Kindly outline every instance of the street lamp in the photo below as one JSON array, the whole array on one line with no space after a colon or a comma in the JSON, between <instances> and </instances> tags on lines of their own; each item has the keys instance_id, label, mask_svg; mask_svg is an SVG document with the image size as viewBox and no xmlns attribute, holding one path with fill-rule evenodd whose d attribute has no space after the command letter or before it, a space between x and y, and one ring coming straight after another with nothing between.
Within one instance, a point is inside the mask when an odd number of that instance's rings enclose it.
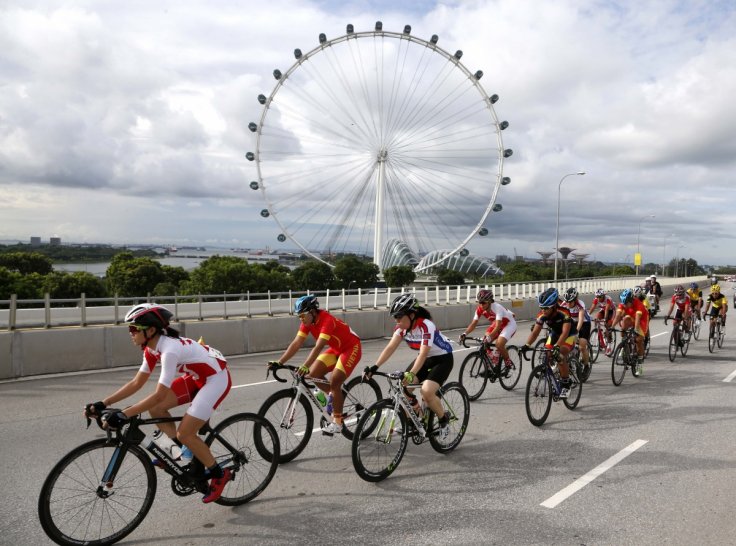
<instances>
[{"instance_id":1,"label":"street lamp","mask_svg":"<svg viewBox=\"0 0 736 546\"><path fill-rule=\"evenodd\" d=\"M554 276L554 281L556 285L557 279L558 265L559 243L559 227L560 207L561 185L565 178L569 176L578 175L583 175L587 174L583 171L577 171L579 172L569 173L563 176L560 180L558 186L557 216L556 217L556 234L555 253Z\"/></svg>"},{"instance_id":2,"label":"street lamp","mask_svg":"<svg viewBox=\"0 0 736 546\"><path fill-rule=\"evenodd\" d=\"M668 237L671 237L675 235L674 233L666 235L665 236L663 242L663 252L662 269L661 274L662 276L666 276L666 241Z\"/></svg>"},{"instance_id":3,"label":"street lamp","mask_svg":"<svg viewBox=\"0 0 736 546\"><path fill-rule=\"evenodd\" d=\"M646 215L642 217L639 221L638 225L637 242L637 255L639 255L639 259L641 260L640 253L640 239L641 225L643 220L647 218L655 218L655 214L650 214L652 215ZM639 275L639 266L637 263L636 268L636 275Z\"/></svg>"},{"instance_id":4,"label":"street lamp","mask_svg":"<svg viewBox=\"0 0 736 546\"><path fill-rule=\"evenodd\" d=\"M684 245L678 245L676 253L676 268L675 277L679 277L679 252L681 248L685 248L687 246L683 244Z\"/></svg>"}]
</instances>

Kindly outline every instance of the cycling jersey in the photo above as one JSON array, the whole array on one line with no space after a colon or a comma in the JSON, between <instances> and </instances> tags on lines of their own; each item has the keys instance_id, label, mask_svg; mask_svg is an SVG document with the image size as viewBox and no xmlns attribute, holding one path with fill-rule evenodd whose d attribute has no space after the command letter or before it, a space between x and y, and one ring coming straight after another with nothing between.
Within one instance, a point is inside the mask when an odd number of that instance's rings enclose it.
<instances>
[{"instance_id":1,"label":"cycling jersey","mask_svg":"<svg viewBox=\"0 0 736 546\"><path fill-rule=\"evenodd\" d=\"M671 304L677 307L678 312L682 312L690 306L690 301L689 297L685 295L679 298L677 295L673 295L671 299Z\"/></svg>"},{"instance_id":2,"label":"cycling jersey","mask_svg":"<svg viewBox=\"0 0 736 546\"><path fill-rule=\"evenodd\" d=\"M608 304L609 309L614 309L615 305L611 297L607 295L600 299L597 297L593 300L591 308L595 310L597 306L601 311L605 309Z\"/></svg>"},{"instance_id":3,"label":"cycling jersey","mask_svg":"<svg viewBox=\"0 0 736 546\"><path fill-rule=\"evenodd\" d=\"M697 302L703 299L702 291L698 289L692 290L694 289L687 289L686 293L690 299L692 305L699 303Z\"/></svg>"},{"instance_id":4,"label":"cycling jersey","mask_svg":"<svg viewBox=\"0 0 736 546\"><path fill-rule=\"evenodd\" d=\"M493 302L486 310L480 305L477 306L474 317L476 321L483 317L487 318L491 323L501 319L501 328L503 329L511 320L515 320L515 315L500 304Z\"/></svg>"},{"instance_id":5,"label":"cycling jersey","mask_svg":"<svg viewBox=\"0 0 736 546\"><path fill-rule=\"evenodd\" d=\"M727 306L727 298L720 292L716 298L714 294L709 295L706 301L715 309L719 309L723 306Z\"/></svg>"},{"instance_id":6,"label":"cycling jersey","mask_svg":"<svg viewBox=\"0 0 736 546\"><path fill-rule=\"evenodd\" d=\"M643 303L638 298L634 298L630 307L626 307L623 303L618 305L618 309L622 311L624 315L628 316L633 320L635 320L636 315L640 314L640 327L642 335L646 333L648 329L649 314Z\"/></svg>"},{"instance_id":7,"label":"cycling jersey","mask_svg":"<svg viewBox=\"0 0 736 546\"><path fill-rule=\"evenodd\" d=\"M360 339L357 335L347 324L326 311L319 311L311 325L301 324L297 336L306 337L310 334L316 339L322 338L326 341L328 346L341 352L345 351L360 343Z\"/></svg>"},{"instance_id":8,"label":"cycling jersey","mask_svg":"<svg viewBox=\"0 0 736 546\"><path fill-rule=\"evenodd\" d=\"M176 374L190 374L198 384L203 384L208 377L218 373L226 368L226 360L220 352L212 348L201 345L196 341L185 337L175 338L161 335L155 349L146 346L143 356L143 362L139 371L151 374L157 363L161 362L161 371L159 382L170 389Z\"/></svg>"},{"instance_id":9,"label":"cycling jersey","mask_svg":"<svg viewBox=\"0 0 736 546\"><path fill-rule=\"evenodd\" d=\"M591 322L591 316L587 311L585 305L583 301L578 299L574 302L563 302L562 306L568 310L575 324L579 323L578 322L580 312L584 314L584 322Z\"/></svg>"},{"instance_id":10,"label":"cycling jersey","mask_svg":"<svg viewBox=\"0 0 736 546\"><path fill-rule=\"evenodd\" d=\"M414 350L418 350L423 346L429 346L430 348L428 356L437 356L445 354L450 354L453 352L449 339L445 337L431 320L422 318L416 318L414 322L411 330L403 329L397 325L394 331L393 335L404 339L410 348Z\"/></svg>"},{"instance_id":11,"label":"cycling jersey","mask_svg":"<svg viewBox=\"0 0 736 546\"><path fill-rule=\"evenodd\" d=\"M565 324L570 324L570 330L567 336L573 336L577 334L577 325L573 321L569 311L562 307L558 307L555 313L550 316L545 316L544 310L540 310L536 318L536 324L544 326L546 324L555 337L559 337Z\"/></svg>"}]
</instances>

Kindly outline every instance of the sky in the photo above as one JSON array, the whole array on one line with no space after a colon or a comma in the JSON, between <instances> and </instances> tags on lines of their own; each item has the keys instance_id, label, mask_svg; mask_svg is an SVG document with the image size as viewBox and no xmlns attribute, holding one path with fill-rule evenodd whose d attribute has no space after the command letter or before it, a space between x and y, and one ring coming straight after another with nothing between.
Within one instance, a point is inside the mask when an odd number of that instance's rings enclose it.
<instances>
[{"instance_id":1,"label":"sky","mask_svg":"<svg viewBox=\"0 0 736 546\"><path fill-rule=\"evenodd\" d=\"M427 40L435 33L446 51L463 50L462 63L471 72L483 70L482 89L500 95L494 113L511 125L500 135L513 155L503 161L503 173L512 183L482 192L463 180L446 200L463 196L485 208L493 197L504 208L481 221L489 235L469 238L466 248L479 256L514 255L533 257L556 246L558 196L560 206L559 243L601 261L631 262L638 245L645 263L668 261L677 256L712 265L736 264L732 242L736 204L736 4L729 0L587 1L557 0L397 1L104 1L0 1L0 240L28 242L31 236L60 237L65 242L292 249L293 241L277 242L282 225L260 215L270 194L251 190L249 182L259 180L258 166L244 155L257 149L257 137L247 125L260 120L265 109L255 98L275 91L274 68L285 72L295 61L294 48L307 52L318 46L319 32L331 39L344 35L348 22L358 31L371 31L379 19L386 31L400 32L408 23L412 35ZM462 213L448 205L414 219L442 239L453 223L465 224L471 236L481 219L477 211ZM299 210L318 210L334 219L341 209L339 201L310 190L302 203L274 203L282 219ZM298 69L289 82L306 90L311 86L307 70ZM272 158L261 165L265 179L284 166ZM268 121L287 128L287 110L273 111ZM315 100L329 101L324 93L314 93Z\"/></svg>"}]
</instances>

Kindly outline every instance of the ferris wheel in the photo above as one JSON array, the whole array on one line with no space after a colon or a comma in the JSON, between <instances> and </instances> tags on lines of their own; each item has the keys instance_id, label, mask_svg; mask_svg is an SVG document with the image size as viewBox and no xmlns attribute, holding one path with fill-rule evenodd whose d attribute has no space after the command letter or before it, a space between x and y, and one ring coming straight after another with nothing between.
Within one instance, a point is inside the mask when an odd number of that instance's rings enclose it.
<instances>
[{"instance_id":1,"label":"ferris wheel","mask_svg":"<svg viewBox=\"0 0 736 546\"><path fill-rule=\"evenodd\" d=\"M280 229L279 242L289 239L310 256L331 265L336 255L351 253L368 255L382 269L382 254L389 241L399 241L420 257L442 248L436 259L423 260L415 271L429 270L462 251L473 237L486 235L488 215L503 208L496 201L500 186L511 182L503 173L503 162L513 151L504 148L501 133L509 124L498 120L494 108L498 95L488 95L481 85L482 71L471 72L460 62L462 50L452 54L439 47L436 34L428 41L412 36L409 25L401 32L386 32L378 21L373 31L357 32L349 24L345 35L330 40L320 33L318 46L308 52L294 51L295 62L287 71L274 70L275 86L270 95L257 96L264 109L258 122L250 122L249 129L256 134L256 150L245 155L256 164L258 180L251 181L250 187L261 192L266 204L260 216L274 218Z\"/></svg>"}]
</instances>

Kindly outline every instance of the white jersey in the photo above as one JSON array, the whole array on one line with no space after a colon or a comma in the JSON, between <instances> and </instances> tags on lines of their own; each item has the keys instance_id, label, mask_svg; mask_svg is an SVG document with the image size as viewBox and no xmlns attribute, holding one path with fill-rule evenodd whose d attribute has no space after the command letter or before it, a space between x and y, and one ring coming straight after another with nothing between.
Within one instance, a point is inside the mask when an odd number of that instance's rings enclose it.
<instances>
[{"instance_id":1,"label":"white jersey","mask_svg":"<svg viewBox=\"0 0 736 546\"><path fill-rule=\"evenodd\" d=\"M145 348L143 358L143 363L138 371L151 374L157 363L161 362L161 370L159 383L170 388L177 374L188 374L193 376L196 381L205 382L207 377L218 373L226 368L226 361L221 353L215 349L200 344L196 341L185 337L175 338L161 335L155 349Z\"/></svg>"},{"instance_id":2,"label":"white jersey","mask_svg":"<svg viewBox=\"0 0 736 546\"><path fill-rule=\"evenodd\" d=\"M417 318L414 322L412 330L407 330L396 327L393 335L404 339L411 349L418 350L423 346L430 346L428 357L452 353L452 347L449 340L440 331L432 321L422 318Z\"/></svg>"}]
</instances>

